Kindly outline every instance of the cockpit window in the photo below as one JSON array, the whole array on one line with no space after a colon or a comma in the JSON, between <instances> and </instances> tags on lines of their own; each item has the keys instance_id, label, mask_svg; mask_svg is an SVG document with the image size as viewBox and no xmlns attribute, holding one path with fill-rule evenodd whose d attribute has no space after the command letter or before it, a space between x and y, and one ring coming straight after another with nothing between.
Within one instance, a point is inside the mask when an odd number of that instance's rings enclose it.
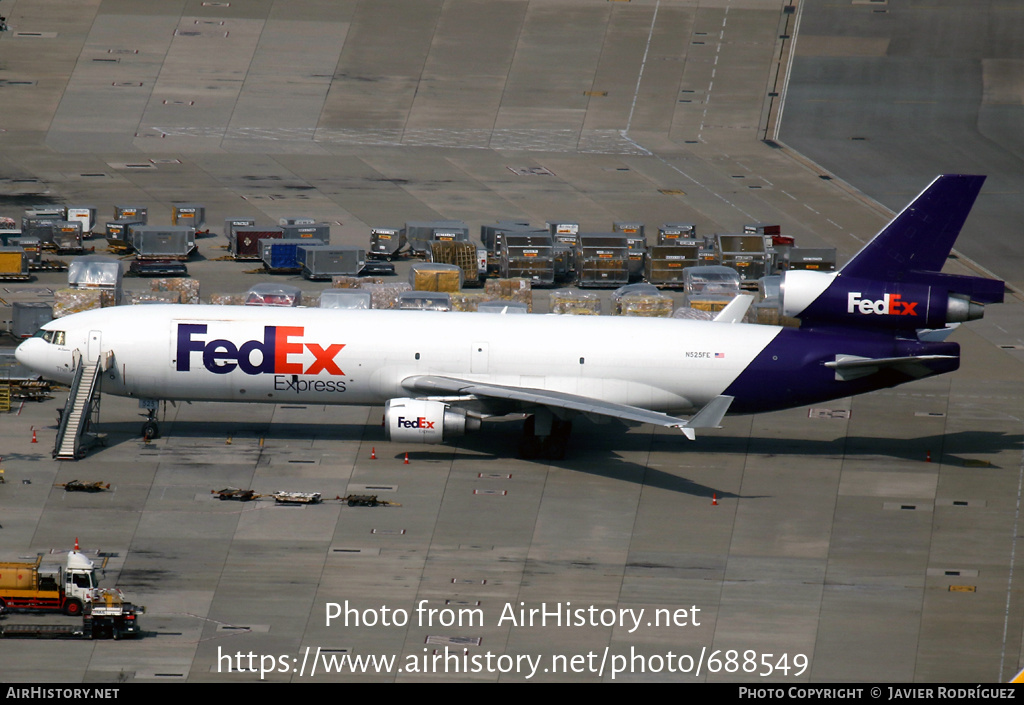
<instances>
[{"instance_id":1,"label":"cockpit window","mask_svg":"<svg viewBox=\"0 0 1024 705\"><path fill-rule=\"evenodd\" d=\"M65 345L65 331L50 330L40 329L35 333L34 337L39 337L49 343L60 346Z\"/></svg>"}]
</instances>

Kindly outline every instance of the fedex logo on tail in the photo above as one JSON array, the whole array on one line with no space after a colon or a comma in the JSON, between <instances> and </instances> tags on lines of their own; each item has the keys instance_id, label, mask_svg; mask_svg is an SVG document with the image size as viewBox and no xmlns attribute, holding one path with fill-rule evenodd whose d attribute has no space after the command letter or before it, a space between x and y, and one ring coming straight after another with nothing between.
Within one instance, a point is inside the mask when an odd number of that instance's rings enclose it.
<instances>
[{"instance_id":1,"label":"fedex logo on tail","mask_svg":"<svg viewBox=\"0 0 1024 705\"><path fill-rule=\"evenodd\" d=\"M269 374L315 375L323 372L342 377L343 372L334 360L345 344L330 344L326 346L304 342L304 326L265 326L263 340L248 340L239 344L227 339L204 340L208 330L208 324L183 324L178 324L176 352L176 370L186 372L191 370L193 353L201 355L202 366L214 374L227 374L237 369L248 375ZM307 364L303 360L307 352L312 354L313 360Z\"/></svg>"},{"instance_id":2,"label":"fedex logo on tail","mask_svg":"<svg viewBox=\"0 0 1024 705\"><path fill-rule=\"evenodd\" d=\"M900 294L884 294L882 299L878 300L861 299L861 292L849 292L847 313L854 313L880 315L904 315L917 316L916 307L918 302L903 301Z\"/></svg>"}]
</instances>

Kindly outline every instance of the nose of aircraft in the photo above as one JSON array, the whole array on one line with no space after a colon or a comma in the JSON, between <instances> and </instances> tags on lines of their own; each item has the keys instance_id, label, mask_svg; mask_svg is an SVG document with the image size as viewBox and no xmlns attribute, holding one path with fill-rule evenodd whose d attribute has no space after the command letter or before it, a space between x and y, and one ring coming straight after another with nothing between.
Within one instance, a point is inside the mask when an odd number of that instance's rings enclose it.
<instances>
[{"instance_id":1,"label":"nose of aircraft","mask_svg":"<svg viewBox=\"0 0 1024 705\"><path fill-rule=\"evenodd\" d=\"M45 344L41 339L31 338L19 344L15 350L15 359L21 364L37 372L42 372L43 357L41 347Z\"/></svg>"}]
</instances>

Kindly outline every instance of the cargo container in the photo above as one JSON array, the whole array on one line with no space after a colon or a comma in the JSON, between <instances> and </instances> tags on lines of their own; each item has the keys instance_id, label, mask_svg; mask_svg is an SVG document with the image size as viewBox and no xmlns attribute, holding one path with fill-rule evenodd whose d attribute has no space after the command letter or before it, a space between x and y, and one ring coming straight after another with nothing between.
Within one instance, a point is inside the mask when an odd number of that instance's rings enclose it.
<instances>
[{"instance_id":1,"label":"cargo container","mask_svg":"<svg viewBox=\"0 0 1024 705\"><path fill-rule=\"evenodd\" d=\"M370 234L370 250L367 255L372 258L383 259L389 261L399 256L406 244L405 234L404 230L393 228L373 227Z\"/></svg>"},{"instance_id":2,"label":"cargo container","mask_svg":"<svg viewBox=\"0 0 1024 705\"><path fill-rule=\"evenodd\" d=\"M815 248L794 247L787 248L780 263L780 268L786 270L795 269L793 270L835 271L837 254L836 248Z\"/></svg>"},{"instance_id":3,"label":"cargo container","mask_svg":"<svg viewBox=\"0 0 1024 705\"><path fill-rule=\"evenodd\" d=\"M544 233L547 230L532 228L527 221L499 221L495 224L482 225L480 231L480 238L481 242L488 252L496 256L500 256L501 239L504 233L514 233L521 234L539 230Z\"/></svg>"},{"instance_id":4,"label":"cargo container","mask_svg":"<svg viewBox=\"0 0 1024 705\"><path fill-rule=\"evenodd\" d=\"M30 278L28 259L24 250L21 247L9 246L7 247L0 247L0 280L9 281L24 281Z\"/></svg>"},{"instance_id":5,"label":"cargo container","mask_svg":"<svg viewBox=\"0 0 1024 705\"><path fill-rule=\"evenodd\" d=\"M53 241L55 247L58 253L65 254L76 254L84 252L82 226L80 221L54 221L52 225Z\"/></svg>"},{"instance_id":6,"label":"cargo container","mask_svg":"<svg viewBox=\"0 0 1024 705\"><path fill-rule=\"evenodd\" d=\"M320 293L320 308L341 309L351 310L356 309L371 309L372 297L369 291L358 289L326 289Z\"/></svg>"},{"instance_id":7,"label":"cargo container","mask_svg":"<svg viewBox=\"0 0 1024 705\"><path fill-rule=\"evenodd\" d=\"M294 286L272 283L261 283L250 288L245 297L244 305L255 306L270 306L297 307L301 305L301 290Z\"/></svg>"},{"instance_id":8,"label":"cargo container","mask_svg":"<svg viewBox=\"0 0 1024 705\"><path fill-rule=\"evenodd\" d=\"M268 271L276 273L299 273L302 269L302 263L299 259L298 247L307 246L314 244L323 245L322 241L307 239L282 239L265 239L260 243L261 253L261 260Z\"/></svg>"},{"instance_id":9,"label":"cargo container","mask_svg":"<svg viewBox=\"0 0 1024 705\"><path fill-rule=\"evenodd\" d=\"M601 315L601 302L598 294L570 289L562 289L551 292L549 299L551 314L588 315Z\"/></svg>"},{"instance_id":10,"label":"cargo container","mask_svg":"<svg viewBox=\"0 0 1024 705\"><path fill-rule=\"evenodd\" d=\"M477 284L481 281L480 272L480 263L477 244L471 242L457 241L435 241L430 244L430 260L434 263L455 265L462 269L463 275L462 279L464 284ZM486 275L486 261L485 268L484 275Z\"/></svg>"},{"instance_id":11,"label":"cargo container","mask_svg":"<svg viewBox=\"0 0 1024 705\"><path fill-rule=\"evenodd\" d=\"M21 236L26 237L32 237L38 239L41 245L44 249L54 249L54 234L53 229L54 223L61 219L51 218L26 218L22 220Z\"/></svg>"},{"instance_id":12,"label":"cargo container","mask_svg":"<svg viewBox=\"0 0 1024 705\"><path fill-rule=\"evenodd\" d=\"M398 295L398 310L452 311L451 297L448 292L442 292L413 290L403 292Z\"/></svg>"},{"instance_id":13,"label":"cargo container","mask_svg":"<svg viewBox=\"0 0 1024 705\"><path fill-rule=\"evenodd\" d=\"M69 206L67 209L67 220L81 223L82 236L87 239L91 237L96 226L97 220L97 208L92 206Z\"/></svg>"},{"instance_id":14,"label":"cargo container","mask_svg":"<svg viewBox=\"0 0 1024 705\"><path fill-rule=\"evenodd\" d=\"M42 261L41 250L41 244L38 238L18 236L7 239L7 246L12 247L19 247L24 251L30 271L35 266L40 265Z\"/></svg>"},{"instance_id":15,"label":"cargo container","mask_svg":"<svg viewBox=\"0 0 1024 705\"><path fill-rule=\"evenodd\" d=\"M203 231L206 225L205 216L205 206L192 203L182 203L180 204L174 204L172 208L172 224L178 226L188 226L193 228L198 232Z\"/></svg>"},{"instance_id":16,"label":"cargo container","mask_svg":"<svg viewBox=\"0 0 1024 705\"><path fill-rule=\"evenodd\" d=\"M658 232L658 246L678 244L682 240L689 240L698 238L695 224L691 223L667 223L660 226Z\"/></svg>"},{"instance_id":17,"label":"cargo container","mask_svg":"<svg viewBox=\"0 0 1024 705\"><path fill-rule=\"evenodd\" d=\"M313 218L308 216L303 216L301 217L283 217L279 219L279 226L283 228L287 226L293 226L298 225L302 226L315 225L317 221Z\"/></svg>"},{"instance_id":18,"label":"cargo container","mask_svg":"<svg viewBox=\"0 0 1024 705\"><path fill-rule=\"evenodd\" d=\"M223 233L229 244L229 250L234 238L234 233L236 229L243 228L254 228L257 221L253 218L240 218L226 218L224 222L224 228Z\"/></svg>"},{"instance_id":19,"label":"cargo container","mask_svg":"<svg viewBox=\"0 0 1024 705\"><path fill-rule=\"evenodd\" d=\"M553 242L550 234L542 231L529 233L505 233L501 250L499 271L502 278L522 278L530 280L533 286L549 286L555 283L555 263Z\"/></svg>"},{"instance_id":20,"label":"cargo container","mask_svg":"<svg viewBox=\"0 0 1024 705\"><path fill-rule=\"evenodd\" d=\"M701 245L699 240L688 239L686 244L674 244L653 246L650 250L645 269L645 277L648 283L658 286L671 288L675 287L682 288L684 283L684 270L688 267L700 266L702 262L700 258Z\"/></svg>"},{"instance_id":21,"label":"cargo container","mask_svg":"<svg viewBox=\"0 0 1024 705\"><path fill-rule=\"evenodd\" d=\"M425 255L429 253L431 242L438 240L469 241L469 228L463 221L451 220L443 220L441 221L417 221L407 222L403 231L406 240L412 252L418 255Z\"/></svg>"},{"instance_id":22,"label":"cargo container","mask_svg":"<svg viewBox=\"0 0 1024 705\"><path fill-rule=\"evenodd\" d=\"M68 269L68 288L78 290L98 290L104 292L112 305L119 304L121 297L123 275L121 261L115 258L101 255L89 255L74 258L71 262Z\"/></svg>"},{"instance_id":23,"label":"cargo container","mask_svg":"<svg viewBox=\"0 0 1024 705\"><path fill-rule=\"evenodd\" d=\"M330 228L329 224L323 223L317 223L305 225L285 225L281 226L284 233L283 239L307 239L318 240L327 245L330 241Z\"/></svg>"},{"instance_id":24,"label":"cargo container","mask_svg":"<svg viewBox=\"0 0 1024 705\"><path fill-rule=\"evenodd\" d=\"M146 225L145 221L134 218L126 218L107 222L105 226L106 238L110 244L123 243L123 247L130 247L131 241L130 233L132 227L141 226Z\"/></svg>"},{"instance_id":25,"label":"cargo container","mask_svg":"<svg viewBox=\"0 0 1024 705\"><path fill-rule=\"evenodd\" d=\"M732 268L720 265L690 267L684 270L684 288L687 295L694 295L708 293L726 293L731 298L739 293L741 280L739 273Z\"/></svg>"},{"instance_id":26,"label":"cargo container","mask_svg":"<svg viewBox=\"0 0 1024 705\"><path fill-rule=\"evenodd\" d=\"M576 250L575 267L578 287L618 287L629 283L630 258L628 238L624 235L613 233L587 233L578 235L579 243Z\"/></svg>"},{"instance_id":27,"label":"cargo container","mask_svg":"<svg viewBox=\"0 0 1024 705\"><path fill-rule=\"evenodd\" d=\"M144 206L133 206L129 205L123 206L114 205L114 220L129 219L139 221L145 225L148 221L148 207Z\"/></svg>"},{"instance_id":28,"label":"cargo container","mask_svg":"<svg viewBox=\"0 0 1024 705\"><path fill-rule=\"evenodd\" d=\"M301 265L303 277L312 280L331 280L333 276L355 276L359 274L366 262L365 251L361 248L337 245L317 245L303 244L297 248L297 259Z\"/></svg>"},{"instance_id":29,"label":"cargo container","mask_svg":"<svg viewBox=\"0 0 1024 705\"><path fill-rule=\"evenodd\" d=\"M771 273L769 266L769 257L764 241L764 236L756 234L730 235L715 235L715 250L721 265L733 268L740 273L743 282L752 284L762 277Z\"/></svg>"},{"instance_id":30,"label":"cargo container","mask_svg":"<svg viewBox=\"0 0 1024 705\"><path fill-rule=\"evenodd\" d=\"M279 228L272 229L249 227L242 227L233 229L232 237L229 241L229 252L236 260L245 261L258 261L262 259L261 241L274 239L278 240L283 238L283 230Z\"/></svg>"},{"instance_id":31,"label":"cargo container","mask_svg":"<svg viewBox=\"0 0 1024 705\"><path fill-rule=\"evenodd\" d=\"M179 225L173 226L160 226L138 225L130 228L131 244L138 259L168 259L182 261L186 260L196 250L195 237L195 229L190 226Z\"/></svg>"},{"instance_id":32,"label":"cargo container","mask_svg":"<svg viewBox=\"0 0 1024 705\"><path fill-rule=\"evenodd\" d=\"M42 302L24 302L14 301L12 305L12 333L14 337L20 339L32 337L43 325L53 319L53 308L51 304Z\"/></svg>"}]
</instances>

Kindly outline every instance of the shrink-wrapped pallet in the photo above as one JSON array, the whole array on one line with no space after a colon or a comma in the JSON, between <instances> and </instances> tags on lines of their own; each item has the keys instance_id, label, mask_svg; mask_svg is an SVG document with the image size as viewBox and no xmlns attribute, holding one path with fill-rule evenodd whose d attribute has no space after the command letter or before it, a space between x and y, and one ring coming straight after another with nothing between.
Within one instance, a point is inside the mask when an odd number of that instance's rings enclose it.
<instances>
[{"instance_id":1,"label":"shrink-wrapped pallet","mask_svg":"<svg viewBox=\"0 0 1024 705\"><path fill-rule=\"evenodd\" d=\"M586 315L601 315L601 303L598 294L590 292L564 289L551 292L550 297L550 309L552 313L559 314Z\"/></svg>"},{"instance_id":2,"label":"shrink-wrapped pallet","mask_svg":"<svg viewBox=\"0 0 1024 705\"><path fill-rule=\"evenodd\" d=\"M476 312L480 304L489 301L490 297L484 292L458 292L450 295L452 310L463 312Z\"/></svg>"},{"instance_id":3,"label":"shrink-wrapped pallet","mask_svg":"<svg viewBox=\"0 0 1024 705\"><path fill-rule=\"evenodd\" d=\"M533 308L531 280L523 278L509 278L507 279L488 279L485 284L485 292L490 300L507 300L520 302L526 304L531 313Z\"/></svg>"},{"instance_id":4,"label":"shrink-wrapped pallet","mask_svg":"<svg viewBox=\"0 0 1024 705\"><path fill-rule=\"evenodd\" d=\"M412 266L409 277L409 283L413 290L454 293L460 291L463 281L463 269L455 264L429 263L417 263Z\"/></svg>"},{"instance_id":5,"label":"shrink-wrapped pallet","mask_svg":"<svg viewBox=\"0 0 1024 705\"><path fill-rule=\"evenodd\" d=\"M173 278L158 278L151 280L151 290L155 292L175 291L180 294L180 302L187 304L200 304L200 282L194 279L178 277Z\"/></svg>"},{"instance_id":6,"label":"shrink-wrapped pallet","mask_svg":"<svg viewBox=\"0 0 1024 705\"><path fill-rule=\"evenodd\" d=\"M125 291L122 296L122 303L132 305L138 304L159 303L177 304L181 302L181 292L173 290L164 290L162 291L139 292L135 291Z\"/></svg>"},{"instance_id":7,"label":"shrink-wrapped pallet","mask_svg":"<svg viewBox=\"0 0 1024 705\"><path fill-rule=\"evenodd\" d=\"M349 276L337 275L332 277L332 288L339 289L359 289L366 280L363 278L355 276Z\"/></svg>"},{"instance_id":8,"label":"shrink-wrapped pallet","mask_svg":"<svg viewBox=\"0 0 1024 705\"><path fill-rule=\"evenodd\" d=\"M370 292L371 296L371 305L373 309L398 309L398 304L399 296L402 292L412 290L412 288L408 283L402 282L395 282L386 284L364 283L361 289Z\"/></svg>"},{"instance_id":9,"label":"shrink-wrapped pallet","mask_svg":"<svg viewBox=\"0 0 1024 705\"><path fill-rule=\"evenodd\" d=\"M210 303L214 305L244 305L246 300L246 294L212 294L210 298Z\"/></svg>"},{"instance_id":10,"label":"shrink-wrapped pallet","mask_svg":"<svg viewBox=\"0 0 1024 705\"><path fill-rule=\"evenodd\" d=\"M308 307L320 307L321 292L311 292L303 291L301 294L301 306Z\"/></svg>"},{"instance_id":11,"label":"shrink-wrapped pallet","mask_svg":"<svg viewBox=\"0 0 1024 705\"><path fill-rule=\"evenodd\" d=\"M73 289L67 288L54 291L53 317L56 319L82 311L91 310L113 305L113 295L103 290L97 289ZM104 303L105 297L109 303Z\"/></svg>"},{"instance_id":12,"label":"shrink-wrapped pallet","mask_svg":"<svg viewBox=\"0 0 1024 705\"><path fill-rule=\"evenodd\" d=\"M709 321L714 318L714 314L708 311L693 308L684 306L676 309L672 316L674 319L691 320L696 320Z\"/></svg>"},{"instance_id":13,"label":"shrink-wrapped pallet","mask_svg":"<svg viewBox=\"0 0 1024 705\"><path fill-rule=\"evenodd\" d=\"M319 307L324 308L354 310L371 308L371 295L369 291L343 288L341 289L327 289L320 294Z\"/></svg>"},{"instance_id":14,"label":"shrink-wrapped pallet","mask_svg":"<svg viewBox=\"0 0 1024 705\"><path fill-rule=\"evenodd\" d=\"M671 317L673 313L673 301L671 297L660 294L651 295L637 294L628 294L618 300L619 315L628 316L651 317Z\"/></svg>"}]
</instances>

